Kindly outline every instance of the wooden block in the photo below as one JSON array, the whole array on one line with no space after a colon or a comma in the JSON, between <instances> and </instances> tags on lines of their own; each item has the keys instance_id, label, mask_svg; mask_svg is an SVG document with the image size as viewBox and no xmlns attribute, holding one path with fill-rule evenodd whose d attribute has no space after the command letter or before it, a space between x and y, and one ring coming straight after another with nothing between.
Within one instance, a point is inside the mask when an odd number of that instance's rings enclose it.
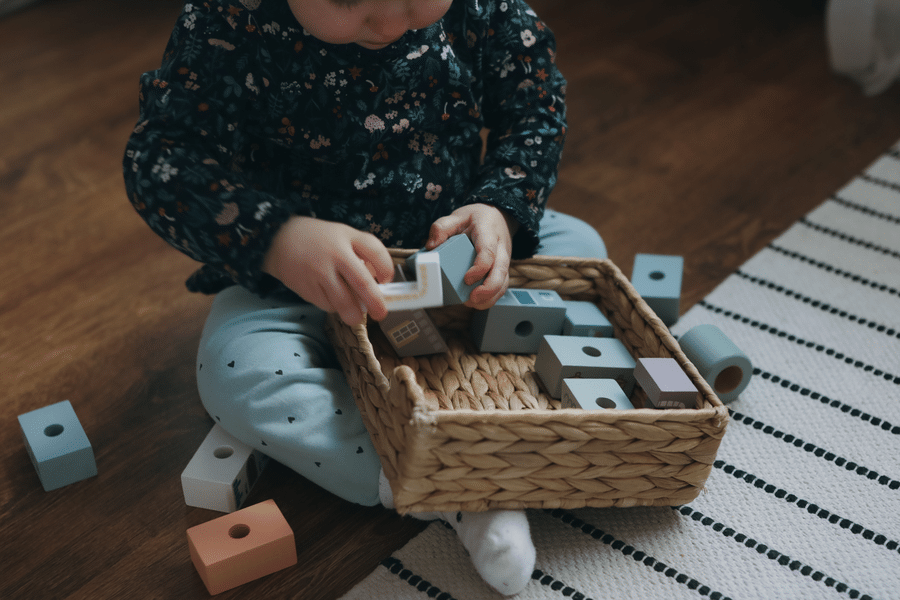
<instances>
[{"instance_id":1,"label":"wooden block","mask_svg":"<svg viewBox=\"0 0 900 600\"><path fill-rule=\"evenodd\" d=\"M474 262L476 255L476 251L469 237L463 233L451 237L438 247L431 251L439 255L442 275L442 283L443 305L463 304L468 300L471 293L484 279L478 281L471 285L464 284L464 276ZM407 258L407 266L412 267L413 261L420 252Z\"/></svg>"},{"instance_id":2,"label":"wooden block","mask_svg":"<svg viewBox=\"0 0 900 600\"><path fill-rule=\"evenodd\" d=\"M561 333L566 311L565 305L556 291L548 290L510 288L490 309L474 312L471 323L472 339L481 352L533 354L537 352L544 335Z\"/></svg>"},{"instance_id":3,"label":"wooden block","mask_svg":"<svg viewBox=\"0 0 900 600\"><path fill-rule=\"evenodd\" d=\"M215 424L181 474L182 486L186 505L229 513L240 508L268 461L268 457L239 441L223 429L220 425Z\"/></svg>"},{"instance_id":4,"label":"wooden block","mask_svg":"<svg viewBox=\"0 0 900 600\"><path fill-rule=\"evenodd\" d=\"M416 281L393 282L378 285L384 296L384 300L389 311L402 310L439 306L443 304L441 267L440 266L440 256L435 252L420 252L414 255L413 267L416 274Z\"/></svg>"},{"instance_id":5,"label":"wooden block","mask_svg":"<svg viewBox=\"0 0 900 600\"><path fill-rule=\"evenodd\" d=\"M96 461L91 444L69 400L65 400L18 416L19 425L22 431L27 451L45 491L50 491L97 475Z\"/></svg>"},{"instance_id":6,"label":"wooden block","mask_svg":"<svg viewBox=\"0 0 900 600\"><path fill-rule=\"evenodd\" d=\"M616 409L625 410L634 409L633 405L620 386L614 379L563 379L561 402L563 408L578 408L586 410L593 410Z\"/></svg>"},{"instance_id":7,"label":"wooden block","mask_svg":"<svg viewBox=\"0 0 900 600\"><path fill-rule=\"evenodd\" d=\"M695 408L698 394L697 389L674 358L639 358L637 362L634 373L636 380L645 391L650 402L655 408Z\"/></svg>"},{"instance_id":8,"label":"wooden block","mask_svg":"<svg viewBox=\"0 0 900 600\"><path fill-rule=\"evenodd\" d=\"M378 322L379 326L399 357L418 356L446 352L448 349L445 341L424 308L389 312L385 318ZM394 281L405 281L405 276L401 267L396 265Z\"/></svg>"},{"instance_id":9,"label":"wooden block","mask_svg":"<svg viewBox=\"0 0 900 600\"><path fill-rule=\"evenodd\" d=\"M634 382L633 373L635 362L621 341L616 338L577 337L556 335L546 335L541 342L535 361L535 370L549 394L555 398L561 398L562 380L569 378L611 378L618 380L627 395L631 394Z\"/></svg>"},{"instance_id":10,"label":"wooden block","mask_svg":"<svg viewBox=\"0 0 900 600\"><path fill-rule=\"evenodd\" d=\"M594 303L587 301L564 301L566 312L562 333L562 335L588 337L613 337L614 333L612 324L609 320Z\"/></svg>"},{"instance_id":11,"label":"wooden block","mask_svg":"<svg viewBox=\"0 0 900 600\"><path fill-rule=\"evenodd\" d=\"M682 256L643 254L637 254L635 258L631 281L636 290L666 325L670 326L678 321L684 261Z\"/></svg>"},{"instance_id":12,"label":"wooden block","mask_svg":"<svg viewBox=\"0 0 900 600\"><path fill-rule=\"evenodd\" d=\"M298 563L294 534L281 512L273 500L268 500L193 527L187 530L188 545L192 561L211 595L217 594Z\"/></svg>"}]
</instances>

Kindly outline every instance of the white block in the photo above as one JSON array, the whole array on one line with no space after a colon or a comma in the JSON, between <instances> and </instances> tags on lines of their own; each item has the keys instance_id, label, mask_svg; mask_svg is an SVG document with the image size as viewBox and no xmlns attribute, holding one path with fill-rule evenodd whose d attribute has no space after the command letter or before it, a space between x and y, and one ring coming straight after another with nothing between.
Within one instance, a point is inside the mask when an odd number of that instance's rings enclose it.
<instances>
[{"instance_id":1,"label":"white block","mask_svg":"<svg viewBox=\"0 0 900 600\"><path fill-rule=\"evenodd\" d=\"M393 282L379 285L387 307L389 311L404 310L439 306L443 306L442 279L439 254L433 252L420 252L415 255L415 264L416 280L411 282Z\"/></svg>"},{"instance_id":2,"label":"white block","mask_svg":"<svg viewBox=\"0 0 900 600\"><path fill-rule=\"evenodd\" d=\"M181 478L186 505L229 513L240 508L268 461L267 456L242 443L216 424L208 434L182 473Z\"/></svg>"}]
</instances>

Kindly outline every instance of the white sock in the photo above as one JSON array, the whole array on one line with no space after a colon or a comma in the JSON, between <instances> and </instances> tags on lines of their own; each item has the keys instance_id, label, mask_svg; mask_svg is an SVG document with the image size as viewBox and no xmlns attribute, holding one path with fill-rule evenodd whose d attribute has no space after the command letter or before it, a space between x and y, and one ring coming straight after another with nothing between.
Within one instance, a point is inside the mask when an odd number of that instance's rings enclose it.
<instances>
[{"instance_id":1,"label":"white sock","mask_svg":"<svg viewBox=\"0 0 900 600\"><path fill-rule=\"evenodd\" d=\"M504 595L514 595L523 590L529 581L534 570L536 555L526 514L523 510L494 510L483 512L445 512L411 513L412 517L424 520L444 519L453 527L469 554L476 570L486 583ZM394 508L392 491L382 471L380 479L380 496L385 507Z\"/></svg>"}]
</instances>

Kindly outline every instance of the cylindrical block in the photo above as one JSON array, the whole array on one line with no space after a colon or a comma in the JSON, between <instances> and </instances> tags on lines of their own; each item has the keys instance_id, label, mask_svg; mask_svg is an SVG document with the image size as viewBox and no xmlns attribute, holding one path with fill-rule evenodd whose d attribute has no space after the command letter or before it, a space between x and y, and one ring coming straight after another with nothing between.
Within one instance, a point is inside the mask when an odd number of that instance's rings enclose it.
<instances>
[{"instance_id":1,"label":"cylindrical block","mask_svg":"<svg viewBox=\"0 0 900 600\"><path fill-rule=\"evenodd\" d=\"M697 368L702 377L708 382L721 401L726 404L736 399L749 383L752 375L752 364L748 357L716 326L708 324L696 326L680 337L678 341L686 356Z\"/></svg>"}]
</instances>

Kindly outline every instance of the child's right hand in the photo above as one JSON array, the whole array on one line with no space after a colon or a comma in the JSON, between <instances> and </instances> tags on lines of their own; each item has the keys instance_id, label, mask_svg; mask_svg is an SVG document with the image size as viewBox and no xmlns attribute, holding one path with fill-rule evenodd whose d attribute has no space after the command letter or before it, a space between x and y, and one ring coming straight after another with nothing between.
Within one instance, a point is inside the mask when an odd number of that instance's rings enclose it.
<instances>
[{"instance_id":1,"label":"child's right hand","mask_svg":"<svg viewBox=\"0 0 900 600\"><path fill-rule=\"evenodd\" d=\"M348 326L363 323L367 312L376 320L382 320L388 312L378 283L387 283L393 279L394 269L391 257L383 243L372 234L360 231L344 224L302 216L292 216L277 232L263 262L263 270L277 278L286 286L307 301L327 312L336 312Z\"/></svg>"}]
</instances>

